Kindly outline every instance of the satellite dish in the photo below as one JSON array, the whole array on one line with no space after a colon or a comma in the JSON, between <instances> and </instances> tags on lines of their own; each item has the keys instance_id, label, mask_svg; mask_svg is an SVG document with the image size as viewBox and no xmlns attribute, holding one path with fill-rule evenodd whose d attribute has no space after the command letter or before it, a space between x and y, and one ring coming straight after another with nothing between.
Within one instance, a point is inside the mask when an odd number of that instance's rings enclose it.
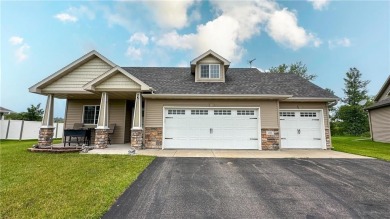
<instances>
[{"instance_id":1,"label":"satellite dish","mask_svg":"<svg viewBox=\"0 0 390 219\"><path fill-rule=\"evenodd\" d=\"M362 106L366 104L368 102L366 101L368 100L365 99L361 100L358 104Z\"/></svg>"}]
</instances>

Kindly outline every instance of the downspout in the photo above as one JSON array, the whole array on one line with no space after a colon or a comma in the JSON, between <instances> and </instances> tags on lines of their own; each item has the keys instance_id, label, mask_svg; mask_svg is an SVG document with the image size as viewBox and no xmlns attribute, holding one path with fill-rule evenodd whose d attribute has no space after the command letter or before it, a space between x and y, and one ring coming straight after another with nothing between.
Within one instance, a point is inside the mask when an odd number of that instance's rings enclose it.
<instances>
[{"instance_id":1,"label":"downspout","mask_svg":"<svg viewBox=\"0 0 390 219\"><path fill-rule=\"evenodd\" d=\"M367 110L368 114L369 123L370 127L370 138L373 142L374 141L373 138L372 124L371 121L371 115L369 110Z\"/></svg>"}]
</instances>

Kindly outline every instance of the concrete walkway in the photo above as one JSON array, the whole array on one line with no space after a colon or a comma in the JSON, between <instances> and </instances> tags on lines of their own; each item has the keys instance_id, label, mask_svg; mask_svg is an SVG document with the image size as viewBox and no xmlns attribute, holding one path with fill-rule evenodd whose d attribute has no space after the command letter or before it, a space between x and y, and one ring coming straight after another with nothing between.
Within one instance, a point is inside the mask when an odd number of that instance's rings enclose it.
<instances>
[{"instance_id":1,"label":"concrete walkway","mask_svg":"<svg viewBox=\"0 0 390 219\"><path fill-rule=\"evenodd\" d=\"M340 158L363 159L373 159L368 157L351 154L329 150L285 150L271 151L249 150L172 150L150 149L146 149L144 150L137 150L136 153L138 155L142 155L162 157L203 157L226 158ZM110 145L107 149L94 149L88 152L88 154L128 154L128 151L130 148L128 144L118 144L114 145Z\"/></svg>"}]
</instances>

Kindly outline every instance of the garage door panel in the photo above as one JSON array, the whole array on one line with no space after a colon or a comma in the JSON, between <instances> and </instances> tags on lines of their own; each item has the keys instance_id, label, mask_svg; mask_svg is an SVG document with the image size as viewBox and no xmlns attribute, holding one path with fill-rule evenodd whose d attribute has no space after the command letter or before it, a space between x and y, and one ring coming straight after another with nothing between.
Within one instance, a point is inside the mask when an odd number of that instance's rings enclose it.
<instances>
[{"instance_id":1,"label":"garage door panel","mask_svg":"<svg viewBox=\"0 0 390 219\"><path fill-rule=\"evenodd\" d=\"M181 115L176 115L168 114L168 110L165 111L164 138L164 148L191 148L214 149L259 149L258 138L258 130L259 122L257 118L258 114L257 110L247 109L243 110L233 109L185 109L184 112L179 109L175 109L174 112L179 111ZM193 115L197 113L203 115Z\"/></svg>"},{"instance_id":2,"label":"garage door panel","mask_svg":"<svg viewBox=\"0 0 390 219\"><path fill-rule=\"evenodd\" d=\"M322 136L320 115L321 115L320 111L285 111L280 112L281 141L281 148L322 148Z\"/></svg>"}]
</instances>

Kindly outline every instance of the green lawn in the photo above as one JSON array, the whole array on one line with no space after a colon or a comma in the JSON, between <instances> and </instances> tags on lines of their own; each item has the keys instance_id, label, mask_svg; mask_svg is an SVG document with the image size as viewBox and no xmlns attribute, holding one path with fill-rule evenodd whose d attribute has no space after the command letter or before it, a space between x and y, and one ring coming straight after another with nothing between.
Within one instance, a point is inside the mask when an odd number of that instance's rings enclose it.
<instances>
[{"instance_id":1,"label":"green lawn","mask_svg":"<svg viewBox=\"0 0 390 219\"><path fill-rule=\"evenodd\" d=\"M374 142L370 140L359 140L361 139L365 139L361 137L332 137L333 150L345 152L355 154L367 156L376 158L384 160L390 161L390 143L384 143Z\"/></svg>"},{"instance_id":2,"label":"green lawn","mask_svg":"<svg viewBox=\"0 0 390 219\"><path fill-rule=\"evenodd\" d=\"M0 150L0 218L99 218L106 212L116 199L140 174L152 161L155 157L118 155L86 155L77 153L65 154L32 153L27 151L36 141L7 141L1 141Z\"/></svg>"}]
</instances>

